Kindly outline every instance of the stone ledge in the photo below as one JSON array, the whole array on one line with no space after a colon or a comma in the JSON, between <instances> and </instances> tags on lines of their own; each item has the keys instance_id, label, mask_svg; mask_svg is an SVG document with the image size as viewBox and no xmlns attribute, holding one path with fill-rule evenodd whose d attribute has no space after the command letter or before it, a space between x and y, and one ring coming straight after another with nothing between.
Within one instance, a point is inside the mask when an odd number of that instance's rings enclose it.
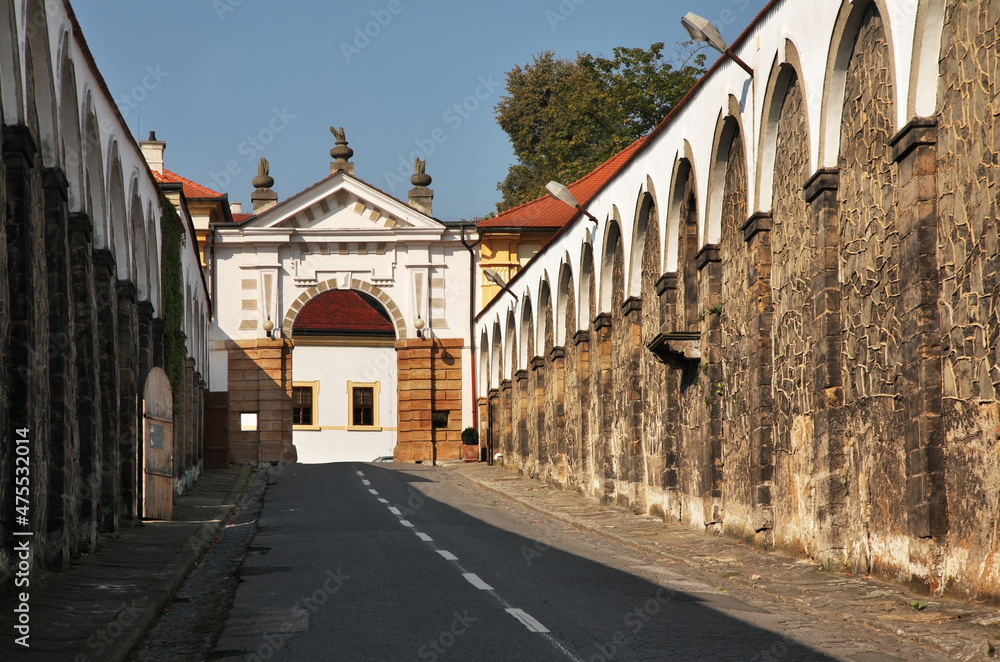
<instances>
[{"instance_id":1,"label":"stone ledge","mask_svg":"<svg viewBox=\"0 0 1000 662\"><path fill-rule=\"evenodd\" d=\"M647 344L647 348L663 363L669 363L673 360L679 359L692 360L701 360L701 334L697 332L675 332L660 333L651 341Z\"/></svg>"},{"instance_id":2,"label":"stone ledge","mask_svg":"<svg viewBox=\"0 0 1000 662\"><path fill-rule=\"evenodd\" d=\"M892 149L892 158L895 163L905 158L915 147L937 145L937 132L938 128L936 118L914 117L905 126L890 139L889 144Z\"/></svg>"},{"instance_id":3,"label":"stone ledge","mask_svg":"<svg viewBox=\"0 0 1000 662\"><path fill-rule=\"evenodd\" d=\"M696 269L700 271L702 269L710 263L717 263L721 262L721 252L719 244L707 244L698 251L695 257Z\"/></svg>"},{"instance_id":4,"label":"stone ledge","mask_svg":"<svg viewBox=\"0 0 1000 662\"><path fill-rule=\"evenodd\" d=\"M678 288L679 274L676 272L669 272L662 275L657 281L655 285L657 295L661 296L666 292L670 290L674 290Z\"/></svg>"},{"instance_id":5,"label":"stone ledge","mask_svg":"<svg viewBox=\"0 0 1000 662\"><path fill-rule=\"evenodd\" d=\"M621 305L623 316L628 317L634 314L638 314L641 315L643 305L642 304L642 298L633 296L626 299Z\"/></svg>"},{"instance_id":6,"label":"stone ledge","mask_svg":"<svg viewBox=\"0 0 1000 662\"><path fill-rule=\"evenodd\" d=\"M742 226L742 230L745 242L749 242L756 234L763 232L770 232L772 228L772 212L756 212Z\"/></svg>"},{"instance_id":7,"label":"stone ledge","mask_svg":"<svg viewBox=\"0 0 1000 662\"><path fill-rule=\"evenodd\" d=\"M840 172L839 168L821 168L805 182L804 188L805 202L810 203L822 194L826 192L835 192L839 190L839 178Z\"/></svg>"}]
</instances>

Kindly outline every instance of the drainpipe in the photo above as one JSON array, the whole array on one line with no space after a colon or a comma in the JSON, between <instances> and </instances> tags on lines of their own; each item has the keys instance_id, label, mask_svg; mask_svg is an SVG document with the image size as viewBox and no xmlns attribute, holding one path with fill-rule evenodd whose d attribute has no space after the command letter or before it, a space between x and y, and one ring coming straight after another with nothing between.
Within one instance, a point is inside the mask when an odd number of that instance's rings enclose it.
<instances>
[{"instance_id":1,"label":"drainpipe","mask_svg":"<svg viewBox=\"0 0 1000 662\"><path fill-rule=\"evenodd\" d=\"M478 431L478 413L477 390L476 363L475 310L475 299L474 295L476 282L475 273L475 254L473 249L481 243L481 237L471 244L467 242L465 232L467 227L476 228L475 223L470 224L462 223L460 227L462 243L470 253L470 325L469 329L470 343L471 381L473 412L473 427Z\"/></svg>"}]
</instances>

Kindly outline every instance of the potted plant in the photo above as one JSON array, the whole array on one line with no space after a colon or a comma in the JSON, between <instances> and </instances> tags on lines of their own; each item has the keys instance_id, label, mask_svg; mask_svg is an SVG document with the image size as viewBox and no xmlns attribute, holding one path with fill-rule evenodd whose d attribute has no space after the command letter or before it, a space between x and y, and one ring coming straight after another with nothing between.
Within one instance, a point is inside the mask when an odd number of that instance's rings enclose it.
<instances>
[{"instance_id":1,"label":"potted plant","mask_svg":"<svg viewBox=\"0 0 1000 662\"><path fill-rule=\"evenodd\" d=\"M463 459L467 462L478 462L480 453L479 444L479 433L475 428L470 426L463 430L462 437Z\"/></svg>"}]
</instances>

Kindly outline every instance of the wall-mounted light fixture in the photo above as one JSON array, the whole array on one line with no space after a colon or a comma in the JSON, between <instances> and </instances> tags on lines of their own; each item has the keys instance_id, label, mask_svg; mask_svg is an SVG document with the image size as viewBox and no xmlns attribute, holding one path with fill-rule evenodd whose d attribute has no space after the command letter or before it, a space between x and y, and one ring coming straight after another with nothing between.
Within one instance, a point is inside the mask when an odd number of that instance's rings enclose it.
<instances>
[{"instance_id":1,"label":"wall-mounted light fixture","mask_svg":"<svg viewBox=\"0 0 1000 662\"><path fill-rule=\"evenodd\" d=\"M274 330L275 326L268 314L267 318L263 324L263 329L269 339L274 339Z\"/></svg>"},{"instance_id":2,"label":"wall-mounted light fixture","mask_svg":"<svg viewBox=\"0 0 1000 662\"><path fill-rule=\"evenodd\" d=\"M550 181L545 187L551 197L575 208L586 216L597 225L598 219L593 216L590 212L583 208L565 185L555 181Z\"/></svg>"},{"instance_id":3,"label":"wall-mounted light fixture","mask_svg":"<svg viewBox=\"0 0 1000 662\"><path fill-rule=\"evenodd\" d=\"M693 13L688 12L681 20L683 26L693 40L704 42L730 59L746 71L749 75L753 76L753 69L742 60L729 48L716 27L708 20Z\"/></svg>"},{"instance_id":4,"label":"wall-mounted light fixture","mask_svg":"<svg viewBox=\"0 0 1000 662\"><path fill-rule=\"evenodd\" d=\"M501 287L501 291L507 291L516 301L519 298L509 289L508 285L500 275L494 270L487 267L483 267L482 270L487 279L491 281L492 283Z\"/></svg>"},{"instance_id":5,"label":"wall-mounted light fixture","mask_svg":"<svg viewBox=\"0 0 1000 662\"><path fill-rule=\"evenodd\" d=\"M414 328L416 329L417 337L423 339L422 331L425 327L425 323L423 319L418 315L418 316L414 323Z\"/></svg>"}]
</instances>

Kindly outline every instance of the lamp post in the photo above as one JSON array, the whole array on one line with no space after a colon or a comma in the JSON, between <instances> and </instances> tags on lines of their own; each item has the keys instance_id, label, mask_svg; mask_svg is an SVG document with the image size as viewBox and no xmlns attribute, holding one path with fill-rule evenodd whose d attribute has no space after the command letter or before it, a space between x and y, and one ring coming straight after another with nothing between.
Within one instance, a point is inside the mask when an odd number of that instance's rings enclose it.
<instances>
[{"instance_id":1,"label":"lamp post","mask_svg":"<svg viewBox=\"0 0 1000 662\"><path fill-rule=\"evenodd\" d=\"M575 208L596 224L598 224L598 219L580 205L576 199L565 185L555 181L550 181L545 187L550 196L570 206Z\"/></svg>"},{"instance_id":2,"label":"lamp post","mask_svg":"<svg viewBox=\"0 0 1000 662\"><path fill-rule=\"evenodd\" d=\"M716 27L708 20L689 11L681 20L683 26L693 40L705 42L713 48L728 57L746 71L749 75L753 76L753 69L742 60L729 48Z\"/></svg>"}]
</instances>

